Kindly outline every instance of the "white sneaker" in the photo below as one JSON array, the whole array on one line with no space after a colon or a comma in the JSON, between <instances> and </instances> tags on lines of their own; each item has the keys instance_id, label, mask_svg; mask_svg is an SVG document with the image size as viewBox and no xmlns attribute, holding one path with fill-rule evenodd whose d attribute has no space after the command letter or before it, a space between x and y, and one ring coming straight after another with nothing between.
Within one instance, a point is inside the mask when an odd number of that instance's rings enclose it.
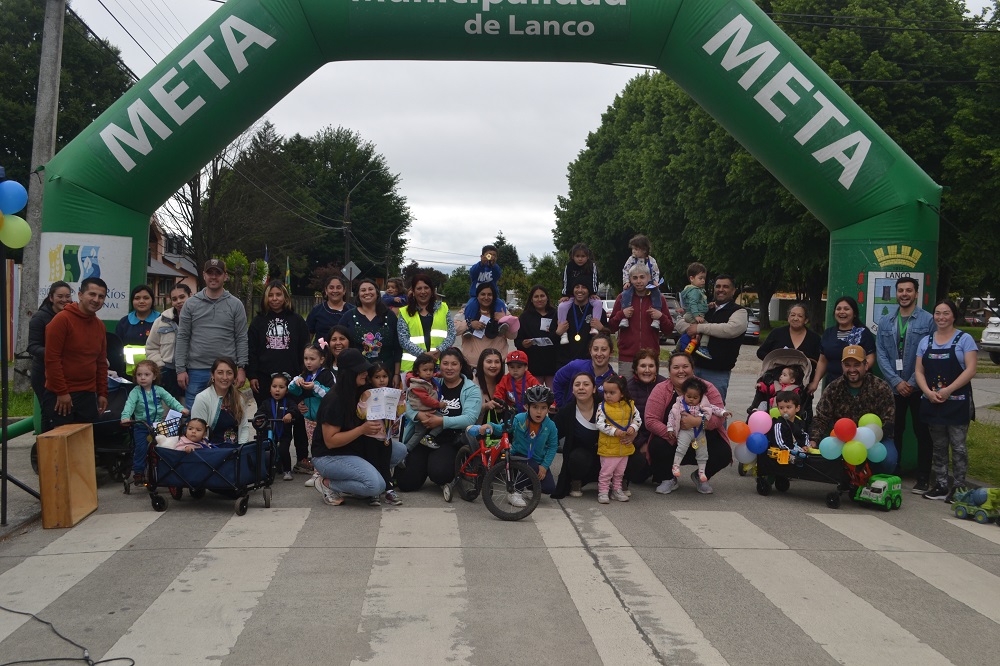
<instances>
[{"instance_id":1,"label":"white sneaker","mask_svg":"<svg viewBox=\"0 0 1000 666\"><path fill-rule=\"evenodd\" d=\"M284 481L289 481L293 480L293 474L289 471L287 471L283 473L283 477L282 477Z\"/></svg>"},{"instance_id":2,"label":"white sneaker","mask_svg":"<svg viewBox=\"0 0 1000 666\"><path fill-rule=\"evenodd\" d=\"M523 498L527 501L531 501L533 498L533 491L530 489L523 489L520 493Z\"/></svg>"},{"instance_id":3,"label":"white sneaker","mask_svg":"<svg viewBox=\"0 0 1000 666\"><path fill-rule=\"evenodd\" d=\"M560 340L560 344L564 345L568 345L569 344L569 340L568 333L563 333L561 336Z\"/></svg>"},{"instance_id":4,"label":"white sneaker","mask_svg":"<svg viewBox=\"0 0 1000 666\"><path fill-rule=\"evenodd\" d=\"M605 504L610 504L610 501L608 493L598 493L597 499L598 503Z\"/></svg>"},{"instance_id":5,"label":"white sneaker","mask_svg":"<svg viewBox=\"0 0 1000 666\"><path fill-rule=\"evenodd\" d=\"M666 495L678 489L679 483L676 477L662 481L655 490L656 493Z\"/></svg>"},{"instance_id":6,"label":"white sneaker","mask_svg":"<svg viewBox=\"0 0 1000 666\"><path fill-rule=\"evenodd\" d=\"M305 481L304 485L307 487L315 487L316 482L320 477L319 472L313 474L310 478Z\"/></svg>"},{"instance_id":7,"label":"white sneaker","mask_svg":"<svg viewBox=\"0 0 1000 666\"><path fill-rule=\"evenodd\" d=\"M524 498L520 492L512 492L508 497L508 503L512 506L518 508L523 508L527 506Z\"/></svg>"},{"instance_id":8,"label":"white sneaker","mask_svg":"<svg viewBox=\"0 0 1000 666\"><path fill-rule=\"evenodd\" d=\"M582 488L582 483L579 481L571 481L571 489L569 493L569 497L583 497Z\"/></svg>"},{"instance_id":9,"label":"white sneaker","mask_svg":"<svg viewBox=\"0 0 1000 666\"><path fill-rule=\"evenodd\" d=\"M610 497L616 501L623 502L627 502L631 499L623 490L619 489L618 490L614 490L610 493Z\"/></svg>"}]
</instances>

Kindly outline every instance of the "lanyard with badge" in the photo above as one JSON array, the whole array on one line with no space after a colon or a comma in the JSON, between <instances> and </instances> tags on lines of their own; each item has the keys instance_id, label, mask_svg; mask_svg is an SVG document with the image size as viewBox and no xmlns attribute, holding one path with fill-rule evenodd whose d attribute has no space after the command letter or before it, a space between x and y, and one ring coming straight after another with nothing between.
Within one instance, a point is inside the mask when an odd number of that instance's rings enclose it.
<instances>
[{"instance_id":1,"label":"lanyard with badge","mask_svg":"<svg viewBox=\"0 0 1000 666\"><path fill-rule=\"evenodd\" d=\"M903 370L903 359L906 336L911 317L906 317L903 323L903 317L897 316L897 328L899 333L897 343L898 352L896 362L896 371L899 372Z\"/></svg>"}]
</instances>

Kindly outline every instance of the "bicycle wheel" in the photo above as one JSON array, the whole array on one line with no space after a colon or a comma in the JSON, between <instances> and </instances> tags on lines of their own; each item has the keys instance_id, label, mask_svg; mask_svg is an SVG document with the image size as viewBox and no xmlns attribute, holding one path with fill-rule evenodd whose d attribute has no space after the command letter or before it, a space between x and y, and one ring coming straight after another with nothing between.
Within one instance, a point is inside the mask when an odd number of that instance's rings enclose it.
<instances>
[{"instance_id":1,"label":"bicycle wheel","mask_svg":"<svg viewBox=\"0 0 1000 666\"><path fill-rule=\"evenodd\" d=\"M472 456L473 452L470 446L464 445L457 451L455 467L455 489L460 497L466 501L472 502L478 497L481 489L485 470L478 456Z\"/></svg>"},{"instance_id":2,"label":"bicycle wheel","mask_svg":"<svg viewBox=\"0 0 1000 666\"><path fill-rule=\"evenodd\" d=\"M490 512L501 520L514 521L523 519L532 513L539 503L541 495L540 482L535 472L525 461L508 459L500 460L488 470L483 481L483 497L484 503Z\"/></svg>"}]
</instances>

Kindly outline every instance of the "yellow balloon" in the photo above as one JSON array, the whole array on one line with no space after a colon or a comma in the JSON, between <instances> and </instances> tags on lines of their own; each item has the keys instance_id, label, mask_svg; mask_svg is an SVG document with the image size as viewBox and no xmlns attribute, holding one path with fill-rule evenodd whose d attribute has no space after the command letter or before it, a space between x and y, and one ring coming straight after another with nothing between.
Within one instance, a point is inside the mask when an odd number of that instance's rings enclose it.
<instances>
[{"instance_id":1,"label":"yellow balloon","mask_svg":"<svg viewBox=\"0 0 1000 666\"><path fill-rule=\"evenodd\" d=\"M23 219L15 215L8 215L3 217L3 224L0 228L0 242L13 249L23 248L29 241L31 237L31 229L27 222Z\"/></svg>"},{"instance_id":2,"label":"yellow balloon","mask_svg":"<svg viewBox=\"0 0 1000 666\"><path fill-rule=\"evenodd\" d=\"M867 450L862 442L856 440L852 440L844 444L842 452L843 459L848 463L854 465L861 465L867 458Z\"/></svg>"}]
</instances>

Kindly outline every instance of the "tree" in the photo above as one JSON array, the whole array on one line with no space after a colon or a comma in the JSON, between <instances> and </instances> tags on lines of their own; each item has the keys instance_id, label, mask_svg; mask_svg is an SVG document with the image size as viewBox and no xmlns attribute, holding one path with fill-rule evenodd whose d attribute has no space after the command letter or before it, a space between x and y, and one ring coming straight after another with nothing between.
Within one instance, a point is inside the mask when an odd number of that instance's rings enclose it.
<instances>
[{"instance_id":1,"label":"tree","mask_svg":"<svg viewBox=\"0 0 1000 666\"><path fill-rule=\"evenodd\" d=\"M451 274L439 289L445 300L451 307L462 307L469 299L470 275L467 267L461 266L453 270Z\"/></svg>"}]
</instances>

